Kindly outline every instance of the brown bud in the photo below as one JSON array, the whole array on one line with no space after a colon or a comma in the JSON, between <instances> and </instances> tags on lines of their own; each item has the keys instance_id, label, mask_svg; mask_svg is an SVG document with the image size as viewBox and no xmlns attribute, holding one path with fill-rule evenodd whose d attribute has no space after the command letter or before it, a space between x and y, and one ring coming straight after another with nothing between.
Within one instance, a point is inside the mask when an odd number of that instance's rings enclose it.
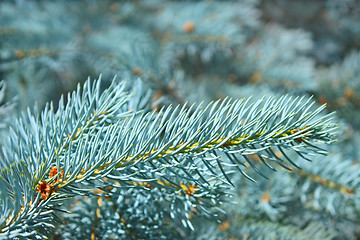
<instances>
[{"instance_id":1,"label":"brown bud","mask_svg":"<svg viewBox=\"0 0 360 240\"><path fill-rule=\"evenodd\" d=\"M343 93L345 97L345 98L350 99L354 97L355 95L354 91L350 88L348 87L344 89Z\"/></svg>"},{"instance_id":2,"label":"brown bud","mask_svg":"<svg viewBox=\"0 0 360 240\"><path fill-rule=\"evenodd\" d=\"M133 67L132 71L133 71L134 74L139 76L142 75L142 71L137 67Z\"/></svg>"},{"instance_id":3,"label":"brown bud","mask_svg":"<svg viewBox=\"0 0 360 240\"><path fill-rule=\"evenodd\" d=\"M255 72L251 77L250 79L250 83L254 84L259 82L261 80L262 76L260 72Z\"/></svg>"},{"instance_id":4,"label":"brown bud","mask_svg":"<svg viewBox=\"0 0 360 240\"><path fill-rule=\"evenodd\" d=\"M182 30L184 31L182 32L189 33L190 33L194 31L195 30L195 26L194 22L190 21L186 21L183 25Z\"/></svg>"}]
</instances>

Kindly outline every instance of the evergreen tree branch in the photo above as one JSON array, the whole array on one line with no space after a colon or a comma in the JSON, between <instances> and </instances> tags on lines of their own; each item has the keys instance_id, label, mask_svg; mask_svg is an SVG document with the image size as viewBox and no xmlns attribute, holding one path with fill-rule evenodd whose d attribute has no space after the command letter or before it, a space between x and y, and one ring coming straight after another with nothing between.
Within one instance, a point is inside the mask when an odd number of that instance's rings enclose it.
<instances>
[{"instance_id":1,"label":"evergreen tree branch","mask_svg":"<svg viewBox=\"0 0 360 240\"><path fill-rule=\"evenodd\" d=\"M141 114L141 111L129 111L131 94L125 91L124 83L114 84L100 94L100 80L92 84L87 80L82 91L80 87L69 96L66 106L61 99L56 112L51 105L42 112L40 119L32 115L30 111L17 122L9 143L3 150L3 154L0 184L1 188L1 205L5 213L1 223L1 236L34 236L33 228L45 233L51 225L43 219L50 220L56 206L68 196L90 194L89 186L101 187L110 185L116 188L126 187L132 182L149 182L151 186L167 189L171 194L185 192L184 196L206 212L207 199L216 201L223 193L221 189L224 183L231 184L229 174L236 170L251 179L241 167L249 165L261 174L246 155L256 154L262 159L282 164L284 160L276 156L274 149L278 148L289 162L295 165L286 155L284 151L293 151L306 158L312 154L324 154L324 150L316 146L321 143L330 143L334 141L334 126L329 115L319 116L324 106L311 111L312 102L303 98L282 97L278 99L272 97L249 104L249 99L218 101L203 107L192 105L187 110L186 105L164 108L158 113L154 111ZM181 211L191 228L188 214L175 208L175 213ZM175 206L179 202L174 198ZM188 203L182 207L189 208Z\"/></svg>"}]
</instances>

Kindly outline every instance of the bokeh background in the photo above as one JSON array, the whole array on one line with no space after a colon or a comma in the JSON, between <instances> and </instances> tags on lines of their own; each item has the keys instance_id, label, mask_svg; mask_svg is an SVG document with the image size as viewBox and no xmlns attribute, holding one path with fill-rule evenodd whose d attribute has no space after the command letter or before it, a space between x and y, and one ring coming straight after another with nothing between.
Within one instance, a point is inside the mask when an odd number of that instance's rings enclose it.
<instances>
[{"instance_id":1,"label":"bokeh background","mask_svg":"<svg viewBox=\"0 0 360 240\"><path fill-rule=\"evenodd\" d=\"M2 0L0 4L0 79L6 83L5 96L0 96L6 110L0 112L2 134L6 134L9 124L23 111L36 105L41 110L47 102L54 101L55 106L61 95L73 90L88 78L102 78L104 88L113 81L126 81L129 88L141 84L149 107L155 109L162 105L207 102L228 96L232 98L252 97L257 100L265 95L280 96L286 94L300 96L313 97L317 105L327 104L327 112L335 111L340 131L338 143L329 150L329 156L315 159L313 163L303 163L302 169L290 174L281 170L269 174L271 180L261 179L255 184L245 179L238 179L238 204L225 207L222 226L215 223L204 226L203 222L194 219L196 231L179 230L183 236L195 239L360 239L360 202L358 190L360 182L360 0L318 0L314 1L294 0L186 1L143 0L129 1L92 0L80 1ZM69 231L71 224L63 227Z\"/></svg>"}]
</instances>

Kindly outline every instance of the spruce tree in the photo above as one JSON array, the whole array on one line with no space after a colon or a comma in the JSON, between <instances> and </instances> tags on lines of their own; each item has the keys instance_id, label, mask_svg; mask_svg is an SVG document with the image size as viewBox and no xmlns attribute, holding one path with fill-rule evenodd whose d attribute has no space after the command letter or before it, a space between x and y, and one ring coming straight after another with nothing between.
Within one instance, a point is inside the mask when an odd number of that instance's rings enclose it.
<instances>
[{"instance_id":1,"label":"spruce tree","mask_svg":"<svg viewBox=\"0 0 360 240\"><path fill-rule=\"evenodd\" d=\"M21 1L6 0L0 3L0 115L0 239L357 239L359 234L360 206L358 189L360 184L359 150L360 76L359 27L360 5L355 1L324 0L307 3L300 1L254 0L232 1L126 1L100 0L64 2L39 0Z\"/></svg>"}]
</instances>

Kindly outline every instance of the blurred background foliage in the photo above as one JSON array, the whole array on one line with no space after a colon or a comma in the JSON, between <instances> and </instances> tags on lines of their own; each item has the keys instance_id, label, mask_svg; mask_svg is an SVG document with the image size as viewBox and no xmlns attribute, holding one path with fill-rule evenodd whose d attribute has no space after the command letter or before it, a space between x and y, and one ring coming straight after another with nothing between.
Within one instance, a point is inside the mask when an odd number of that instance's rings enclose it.
<instances>
[{"instance_id":1,"label":"blurred background foliage","mask_svg":"<svg viewBox=\"0 0 360 240\"><path fill-rule=\"evenodd\" d=\"M119 81L124 79L130 87L140 81L151 94L148 106L155 109L163 105L210 101L225 97L240 98L252 96L257 99L265 95L300 95L313 96L319 105L326 103L328 112L336 110L341 131L338 144L329 150L331 155L301 164L302 170L269 172L269 179L260 179L255 184L244 178L238 179L236 204L224 204L223 224L207 223L194 217L193 222L196 231L179 229L175 225L167 227L174 236L201 239L360 239L360 202L358 190L360 185L359 149L360 139L360 2L356 0L325 0L311 1L289 0L189 1L142 0L130 1L95 0L77 1L6 0L0 3L0 78L6 82L5 96L0 96L0 100L7 102L0 115L3 120L0 126L1 134L6 134L11 117L35 105L41 110L46 102L58 100L61 95L74 90L78 82L83 83L87 77L96 78L101 74L105 87L110 84L116 74ZM97 206L100 201L96 198L79 201L72 207L74 211L60 228L71 234L63 235L59 232L56 236L79 239L84 235L76 226L94 225L97 208L103 211L102 216L109 216L116 201L103 200L104 204ZM97 235L115 239L113 233L124 234L124 227L116 224L116 214L108 218L96 219ZM149 223L144 231L156 238L162 237ZM83 216L79 209L87 209L87 216ZM105 235L112 225L112 233Z\"/></svg>"}]
</instances>

